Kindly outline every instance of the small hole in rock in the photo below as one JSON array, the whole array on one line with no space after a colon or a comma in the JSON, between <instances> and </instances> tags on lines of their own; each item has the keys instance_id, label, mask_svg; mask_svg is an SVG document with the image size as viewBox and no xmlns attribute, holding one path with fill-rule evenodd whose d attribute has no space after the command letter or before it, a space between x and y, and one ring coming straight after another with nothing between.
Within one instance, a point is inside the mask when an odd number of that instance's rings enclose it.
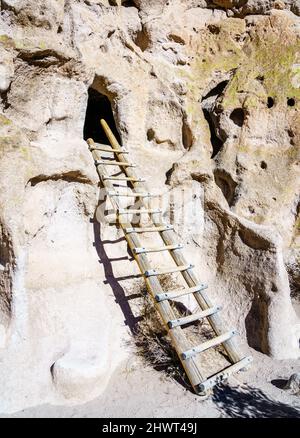
<instances>
[{"instance_id":1,"label":"small hole in rock","mask_svg":"<svg viewBox=\"0 0 300 438\"><path fill-rule=\"evenodd\" d=\"M262 83L264 82L264 76L259 75L259 76L256 77L257 80Z\"/></svg>"},{"instance_id":2,"label":"small hole in rock","mask_svg":"<svg viewBox=\"0 0 300 438\"><path fill-rule=\"evenodd\" d=\"M169 34L168 37L168 39L176 43L183 45L185 44L185 40L179 35L173 34Z\"/></svg>"},{"instance_id":3,"label":"small hole in rock","mask_svg":"<svg viewBox=\"0 0 300 438\"><path fill-rule=\"evenodd\" d=\"M244 123L245 118L245 114L243 109L242 108L238 108L234 110L233 110L230 116L230 118L237 126L242 127Z\"/></svg>"},{"instance_id":4,"label":"small hole in rock","mask_svg":"<svg viewBox=\"0 0 300 438\"><path fill-rule=\"evenodd\" d=\"M295 102L296 103L294 98L288 98L287 102L288 106L292 107L295 106Z\"/></svg>"},{"instance_id":5,"label":"small hole in rock","mask_svg":"<svg viewBox=\"0 0 300 438\"><path fill-rule=\"evenodd\" d=\"M275 102L274 103L274 99L272 97L268 97L267 106L269 109L273 107Z\"/></svg>"},{"instance_id":6,"label":"small hole in rock","mask_svg":"<svg viewBox=\"0 0 300 438\"><path fill-rule=\"evenodd\" d=\"M278 292L278 287L273 283L272 282L271 291L274 292Z\"/></svg>"},{"instance_id":7,"label":"small hole in rock","mask_svg":"<svg viewBox=\"0 0 300 438\"><path fill-rule=\"evenodd\" d=\"M219 34L220 32L220 27L217 26L213 24L209 24L211 25L208 25L208 30L213 34Z\"/></svg>"},{"instance_id":8,"label":"small hole in rock","mask_svg":"<svg viewBox=\"0 0 300 438\"><path fill-rule=\"evenodd\" d=\"M292 129L288 129L288 135L290 140L290 144L293 146L295 145L295 141L294 139L295 135Z\"/></svg>"},{"instance_id":9,"label":"small hole in rock","mask_svg":"<svg viewBox=\"0 0 300 438\"><path fill-rule=\"evenodd\" d=\"M268 169L267 168L267 163L264 161L263 160L260 164L260 167L264 170Z\"/></svg>"},{"instance_id":10,"label":"small hole in rock","mask_svg":"<svg viewBox=\"0 0 300 438\"><path fill-rule=\"evenodd\" d=\"M149 130L148 128L147 135L147 139L148 141L152 141L154 139L155 135L154 131L151 127Z\"/></svg>"}]
</instances>

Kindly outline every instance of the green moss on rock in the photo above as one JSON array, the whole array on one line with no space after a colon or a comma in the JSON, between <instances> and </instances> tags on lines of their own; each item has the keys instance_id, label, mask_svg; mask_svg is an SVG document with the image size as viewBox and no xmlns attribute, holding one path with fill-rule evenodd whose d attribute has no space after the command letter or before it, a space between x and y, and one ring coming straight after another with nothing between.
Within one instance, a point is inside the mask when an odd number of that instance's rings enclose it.
<instances>
[{"instance_id":1,"label":"green moss on rock","mask_svg":"<svg viewBox=\"0 0 300 438\"><path fill-rule=\"evenodd\" d=\"M260 102L267 102L268 97L272 97L277 104L286 103L287 98L291 98L300 99L300 88L295 86L298 72L297 67L300 54L299 52L300 42L294 35L287 32L286 21L276 20L277 28L272 27L269 20L256 28L250 39L244 48L244 52L247 56L245 62L241 63L227 89L222 104L225 109L229 108L234 108L241 103L241 95L252 95L252 98L247 100L247 108L258 107Z\"/></svg>"},{"instance_id":2,"label":"green moss on rock","mask_svg":"<svg viewBox=\"0 0 300 438\"><path fill-rule=\"evenodd\" d=\"M3 126L11 125L12 123L12 121L6 117L4 115L0 114L0 129Z\"/></svg>"},{"instance_id":3,"label":"green moss on rock","mask_svg":"<svg viewBox=\"0 0 300 438\"><path fill-rule=\"evenodd\" d=\"M7 49L11 48L15 48L15 43L13 39L7 35L6 34L2 34L1 36L0 34L0 45Z\"/></svg>"}]
</instances>

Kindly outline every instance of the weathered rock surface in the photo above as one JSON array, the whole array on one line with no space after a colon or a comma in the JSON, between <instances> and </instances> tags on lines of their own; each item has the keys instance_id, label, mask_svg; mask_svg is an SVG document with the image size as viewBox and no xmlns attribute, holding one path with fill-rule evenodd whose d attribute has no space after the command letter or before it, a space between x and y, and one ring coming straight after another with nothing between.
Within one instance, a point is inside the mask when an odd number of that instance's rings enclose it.
<instances>
[{"instance_id":1,"label":"weathered rock surface","mask_svg":"<svg viewBox=\"0 0 300 438\"><path fill-rule=\"evenodd\" d=\"M284 389L289 390L294 394L300 394L300 373L294 373L289 379Z\"/></svg>"},{"instance_id":2,"label":"weathered rock surface","mask_svg":"<svg viewBox=\"0 0 300 438\"><path fill-rule=\"evenodd\" d=\"M0 28L0 384L0 411L8 412L39 403L66 403L84 401L101 393L114 369L128 352L124 346L128 336L129 306L124 295L136 286L135 280L127 277L138 272L117 229L94 219L98 201L98 180L83 134L89 87L106 96L110 101L120 136L149 182L151 191L174 193L174 209L180 211L179 189L193 194L203 192L203 207L196 210L205 218L197 228L186 221L178 231L187 245L186 257L194 260L201 280L209 282L212 299L224 306L223 317L227 324L239 327L243 343L278 359L299 358L300 326L291 302L291 288L295 299L299 298L299 217L300 75L299 42L300 38L299 1L206 1L186 0L84 1L17 1L1 1Z\"/></svg>"}]
</instances>

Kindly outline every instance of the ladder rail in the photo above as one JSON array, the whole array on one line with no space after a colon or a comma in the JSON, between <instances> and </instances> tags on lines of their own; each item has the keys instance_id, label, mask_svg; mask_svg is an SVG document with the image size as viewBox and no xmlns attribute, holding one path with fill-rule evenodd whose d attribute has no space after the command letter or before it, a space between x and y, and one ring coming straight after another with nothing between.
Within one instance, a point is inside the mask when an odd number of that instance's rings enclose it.
<instances>
[{"instance_id":1,"label":"ladder rail","mask_svg":"<svg viewBox=\"0 0 300 438\"><path fill-rule=\"evenodd\" d=\"M120 217L118 219L130 249L139 268L144 277L147 288L163 322L167 329L173 345L193 387L195 393L201 393L204 389L214 386L215 382L220 381L228 375L230 371L239 370L244 360L230 336L226 333L221 319L218 314L219 307L213 306L205 290L206 286L199 283L192 269L182 269L190 266L178 246L177 236L172 226L168 226L162 222L160 213L150 213L149 220L153 226L149 231L156 231L160 236L167 250L178 268L170 270L173 272L180 271L184 279L195 298L201 310L198 314L176 319L170 302L172 291L164 292L156 275L163 271L152 270L147 254L155 248L142 248L138 235L139 232L146 232L147 228L140 230ZM107 166L107 161L102 162L95 153L99 152L103 149L108 152L104 146L97 148L92 140L87 140L95 161L97 172L102 183L107 190L117 190L112 182L121 180L130 182L134 190L140 194L145 195L149 193L148 188L142 178L138 178L133 169L133 165L126 158L127 150L123 150L105 121L101 119L101 124L112 147L111 152L116 152L116 160L114 164L119 166L121 170L126 176L121 178L109 176L106 172ZM205 380L202 375L201 368L200 352L208 348L212 348L218 344L222 345L233 365L227 369L225 369ZM184 334L181 326L194 320L198 317L206 317L217 337L201 345L191 347ZM121 210L117 195L110 198L115 211ZM146 200L140 199L141 207L150 210L149 203L146 203L149 197L145 196ZM184 291L173 291L174 296L181 296L187 293L188 289ZM159 251L164 247L158 247Z\"/></svg>"},{"instance_id":2,"label":"ladder rail","mask_svg":"<svg viewBox=\"0 0 300 438\"><path fill-rule=\"evenodd\" d=\"M176 318L175 314L169 302L165 301L158 303L155 299L156 294L158 291L163 292L161 285L157 277L146 277L145 282L148 290L158 311L171 339L173 347L177 353L181 363L196 393L197 391L197 383L204 381L200 369L200 356L188 358L188 362L182 358L183 349L187 341L180 327L174 327L173 329L169 329L167 322ZM145 254L140 257L133 255L142 273L151 266ZM128 237L127 240L132 253L133 250L140 242L136 234L131 233ZM164 303L164 307L160 305ZM169 317L173 314L172 318Z\"/></svg>"},{"instance_id":3,"label":"ladder rail","mask_svg":"<svg viewBox=\"0 0 300 438\"><path fill-rule=\"evenodd\" d=\"M235 342L231 339L229 339L222 344L232 363L240 361L243 358L238 350ZM206 310L214 306L213 305L205 291L195 292L194 296L198 304L202 310ZM221 319L217 313L207 318L216 335L219 336L224 333L225 329ZM120 148L120 145L106 122L102 118L101 124L113 148ZM183 271L182 275L189 287L193 287L200 283L193 271ZM172 245L176 244L175 236L176 236L175 232L167 230L159 232L163 240L166 245ZM175 250L170 252L170 254L177 265L181 265L188 264L181 250ZM124 171L129 177L138 178L132 168L125 167ZM127 156L119 154L119 159L128 163ZM143 183L139 183L138 188L148 191ZM156 227L162 227L164 224L154 221Z\"/></svg>"},{"instance_id":4,"label":"ladder rail","mask_svg":"<svg viewBox=\"0 0 300 438\"><path fill-rule=\"evenodd\" d=\"M235 341L232 339L228 339L222 344L232 363L240 361L243 358L237 348ZM212 328L217 336L220 336L226 329L219 315L215 313L207 318ZM210 309L213 305L207 293L203 290L200 292L195 292L194 296L198 304L202 310ZM189 287L195 286L200 283L195 274L193 270L183 271L182 275ZM187 263L182 251L175 250L170 253L176 264L182 264ZM161 234L165 244L172 244L176 242L172 234L168 231L162 231Z\"/></svg>"},{"instance_id":5,"label":"ladder rail","mask_svg":"<svg viewBox=\"0 0 300 438\"><path fill-rule=\"evenodd\" d=\"M186 350L187 346L186 339L180 327L176 327L170 330L167 325L168 321L176 319L173 309L168 301L157 302L155 298L156 294L162 294L163 290L157 277L144 278L148 290L159 313L159 314L167 329L173 345L195 391L197 394L199 382L200 384L204 379L200 371L200 361L199 357L193 357L186 360L181 359L182 353ZM137 233L132 232L128 234L124 234L130 249L141 272L142 273L151 268L151 266L145 253L142 256L138 257L134 254L134 248L142 246ZM113 189L113 185L110 180L103 180L102 176L106 176L106 168L100 165L96 167L98 175L104 186L108 189ZM131 224L120 221L121 228L124 230L130 227ZM112 199L111 201L114 208L118 210L119 206L118 200ZM92 146L94 143L92 139L88 139L89 146ZM90 152L94 155L94 150Z\"/></svg>"},{"instance_id":6,"label":"ladder rail","mask_svg":"<svg viewBox=\"0 0 300 438\"><path fill-rule=\"evenodd\" d=\"M100 122L103 129L113 149L120 149L120 145L113 133L108 125L105 120L101 119ZM132 168L123 168L124 173L130 178L139 179L135 172ZM148 188L147 190L145 182L135 182L137 183L132 183L133 186L138 189L143 189L143 191L145 191L149 192ZM126 155L127 154L118 154L118 159L121 161L129 163L128 159Z\"/></svg>"}]
</instances>

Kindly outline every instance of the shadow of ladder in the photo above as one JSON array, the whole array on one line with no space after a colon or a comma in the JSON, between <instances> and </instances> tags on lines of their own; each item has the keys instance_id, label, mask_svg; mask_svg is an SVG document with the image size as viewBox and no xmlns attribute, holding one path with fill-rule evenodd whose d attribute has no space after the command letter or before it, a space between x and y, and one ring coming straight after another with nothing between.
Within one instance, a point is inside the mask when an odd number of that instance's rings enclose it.
<instances>
[{"instance_id":1,"label":"shadow of ladder","mask_svg":"<svg viewBox=\"0 0 300 438\"><path fill-rule=\"evenodd\" d=\"M114 135L104 119L101 123L111 145L96 145L92 139L87 140L100 179L110 198L118 220L133 256L136 261L143 276L149 293L154 301L157 309L168 331L169 336L192 386L196 394L202 395L215 385L227 379L231 375L245 368L252 360L251 356L241 357L232 338L237 334L236 330L225 331L219 313L221 307L212 304L205 290L207 286L198 281L191 265L187 263L182 253L183 246L177 243L176 235L172 226L161 222L161 211L148 209L144 201L140 202L143 208L137 210L121 208L118 198L123 196L144 199L152 195L146 191L143 179L138 177L133 170L136 166L127 159L128 151L118 143ZM232 365L205 379L201 371L201 364L200 353L220 345L224 347ZM182 326L203 319L207 319L214 332L216 337L201 344L190 348ZM200 309L194 314L177 319L170 304L170 300L193 293ZM158 275L180 272L188 287L178 290L164 291L158 279ZM163 252L168 251L174 261L176 266L167 270L160 270L152 269L147 253ZM145 248L140 244L139 233L159 233L164 243L163 247ZM122 219L130 214L147 214L151 220L151 227L133 227L131 223ZM129 182L135 190L130 193L123 194L117 191L113 184L122 181ZM108 166L119 166L122 171L122 175L112 176L107 173ZM114 154L116 160L98 159L98 154L102 152Z\"/></svg>"}]
</instances>

